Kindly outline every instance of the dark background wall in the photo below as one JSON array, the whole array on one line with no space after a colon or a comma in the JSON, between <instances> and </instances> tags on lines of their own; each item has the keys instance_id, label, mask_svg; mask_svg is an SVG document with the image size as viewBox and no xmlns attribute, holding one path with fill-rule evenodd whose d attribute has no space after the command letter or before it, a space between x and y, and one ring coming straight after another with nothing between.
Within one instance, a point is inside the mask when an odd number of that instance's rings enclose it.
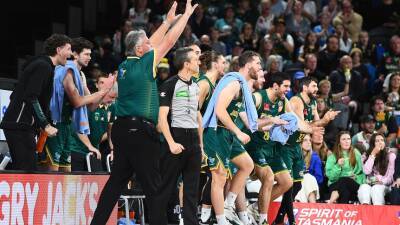
<instances>
[{"instance_id":1,"label":"dark background wall","mask_svg":"<svg viewBox=\"0 0 400 225\"><path fill-rule=\"evenodd\" d=\"M23 63L25 58L40 53L43 41L53 33L64 33L71 37L84 36L92 40L95 34L111 34L119 25L121 20L120 5L120 0L32 0L30 1L6 0L0 2L0 47L0 77L11 78L17 79L18 75L19 67Z\"/></svg>"}]
</instances>

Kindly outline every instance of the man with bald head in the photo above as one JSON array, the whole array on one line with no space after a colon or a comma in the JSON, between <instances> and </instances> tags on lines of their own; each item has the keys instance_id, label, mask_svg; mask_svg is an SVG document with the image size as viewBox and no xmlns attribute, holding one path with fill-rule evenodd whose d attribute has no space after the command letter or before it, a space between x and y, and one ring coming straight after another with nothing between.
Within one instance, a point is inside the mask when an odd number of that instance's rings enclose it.
<instances>
[{"instance_id":1,"label":"man with bald head","mask_svg":"<svg viewBox=\"0 0 400 225\"><path fill-rule=\"evenodd\" d=\"M358 111L358 107L362 96L364 92L362 82L363 84L363 79L360 73L354 70L353 69L352 60L350 56L346 55L340 58L340 64L338 69L334 71L330 74L329 79L331 83L332 90L332 94L336 94L345 91L346 84L349 84L348 95L343 97L342 98L342 102L350 107L353 115Z\"/></svg>"}]
</instances>

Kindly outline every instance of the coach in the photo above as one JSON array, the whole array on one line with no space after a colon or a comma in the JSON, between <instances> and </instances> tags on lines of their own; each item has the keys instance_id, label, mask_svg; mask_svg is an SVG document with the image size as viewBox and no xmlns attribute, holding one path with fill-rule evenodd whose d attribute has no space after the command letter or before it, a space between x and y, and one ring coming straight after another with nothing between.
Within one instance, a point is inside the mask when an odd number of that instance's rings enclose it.
<instances>
[{"instance_id":1,"label":"coach","mask_svg":"<svg viewBox=\"0 0 400 225\"><path fill-rule=\"evenodd\" d=\"M161 181L159 170L160 143L156 129L156 124L158 120L159 103L156 79L155 68L160 61L174 45L182 32L197 5L191 6L191 0L187 0L185 12L176 22L172 29L168 30L177 17L175 16L176 2L171 6L166 19L151 37L147 38L146 33L142 30L131 31L126 37L125 41L128 58L119 66L118 81L118 98L116 102L116 111L117 119L114 123L112 130L112 139L114 143L114 161L111 174L101 194L91 225L105 225L119 197L121 192L126 186L130 177L135 173L145 192L146 197L151 199L157 192ZM149 204L150 216L153 210L158 210L153 204ZM150 223L155 224L154 219L150 217Z\"/></svg>"}]
</instances>

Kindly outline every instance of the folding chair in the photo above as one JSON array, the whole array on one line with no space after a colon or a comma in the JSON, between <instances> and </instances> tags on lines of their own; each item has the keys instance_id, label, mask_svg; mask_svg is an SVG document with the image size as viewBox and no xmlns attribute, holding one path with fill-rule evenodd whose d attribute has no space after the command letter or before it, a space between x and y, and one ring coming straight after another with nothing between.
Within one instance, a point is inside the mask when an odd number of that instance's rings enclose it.
<instances>
[{"instance_id":1,"label":"folding chair","mask_svg":"<svg viewBox=\"0 0 400 225\"><path fill-rule=\"evenodd\" d=\"M86 156L86 160L88 172L99 172L104 171L103 169L101 160L97 159L93 152L89 152Z\"/></svg>"},{"instance_id":2,"label":"folding chair","mask_svg":"<svg viewBox=\"0 0 400 225\"><path fill-rule=\"evenodd\" d=\"M135 191L135 187L131 187L130 188L129 183L127 189L125 189L119 199L124 201L125 213L127 221L129 221L129 211L130 207L129 202L130 199L136 199L138 202L138 213L140 218L141 224L141 225L145 225L144 204L145 195L144 195L142 191ZM112 164L111 158L111 154L108 154L106 160L106 164L107 169L111 174L111 162Z\"/></svg>"}]
</instances>

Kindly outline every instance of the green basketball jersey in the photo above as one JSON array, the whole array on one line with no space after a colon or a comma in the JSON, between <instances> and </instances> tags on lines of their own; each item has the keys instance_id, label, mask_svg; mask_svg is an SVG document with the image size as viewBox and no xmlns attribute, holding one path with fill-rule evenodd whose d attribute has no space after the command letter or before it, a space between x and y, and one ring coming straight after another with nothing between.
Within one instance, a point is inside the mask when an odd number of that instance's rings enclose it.
<instances>
[{"instance_id":1,"label":"green basketball jersey","mask_svg":"<svg viewBox=\"0 0 400 225\"><path fill-rule=\"evenodd\" d=\"M303 113L305 123L306 122L313 122L314 118L313 111L315 109L316 105L316 100L312 98L309 104L306 104L300 93L296 95L302 100L304 108ZM295 133L290 136L287 143L291 145L301 142L303 138L304 134L302 134L298 131L295 132Z\"/></svg>"},{"instance_id":2,"label":"green basketball jersey","mask_svg":"<svg viewBox=\"0 0 400 225\"><path fill-rule=\"evenodd\" d=\"M158 120L159 101L157 85L154 68L155 52L152 50L140 57L129 57L119 66L118 79L118 97L115 104L116 106L116 116L138 116L150 120L156 124Z\"/></svg>"},{"instance_id":3,"label":"green basketball jersey","mask_svg":"<svg viewBox=\"0 0 400 225\"><path fill-rule=\"evenodd\" d=\"M286 112L285 105L285 100L278 99L273 103L269 98L266 90L260 90L255 93L261 94L261 102L257 109L257 113L259 118L264 117L273 117L278 116ZM251 150L255 150L261 147L267 147L272 146L276 143L269 140L270 136L269 131L261 132L262 131L257 131L251 134L251 140L246 149Z\"/></svg>"},{"instance_id":4,"label":"green basketball jersey","mask_svg":"<svg viewBox=\"0 0 400 225\"><path fill-rule=\"evenodd\" d=\"M200 111L203 116L206 110L212 95L214 91L215 87L210 80L209 80L207 76L203 75L197 81L197 83L203 80L207 81L207 82L209 86L209 91L204 101L201 109L200 110Z\"/></svg>"}]
</instances>

